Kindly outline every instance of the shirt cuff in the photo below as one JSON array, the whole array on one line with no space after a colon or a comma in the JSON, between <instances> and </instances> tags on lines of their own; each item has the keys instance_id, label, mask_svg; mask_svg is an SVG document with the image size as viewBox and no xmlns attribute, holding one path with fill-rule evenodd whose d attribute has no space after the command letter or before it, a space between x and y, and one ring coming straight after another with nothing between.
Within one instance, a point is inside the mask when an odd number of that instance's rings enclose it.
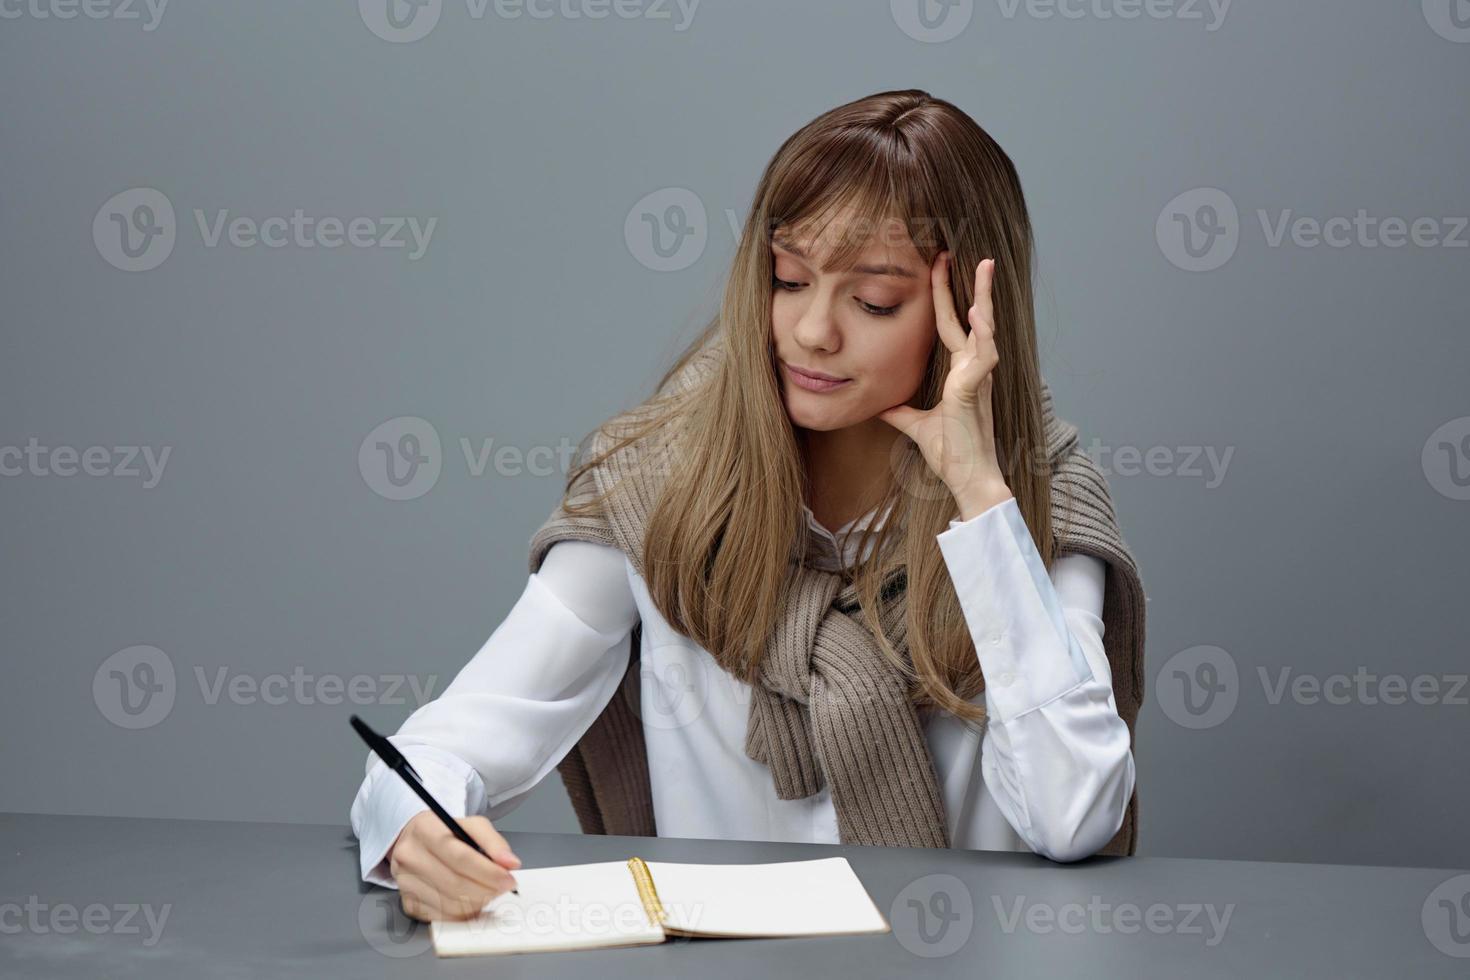
<instances>
[{"instance_id":1,"label":"shirt cuff","mask_svg":"<svg viewBox=\"0 0 1470 980\"><path fill-rule=\"evenodd\" d=\"M360 869L363 881L389 888L399 887L391 873L387 854L410 819L429 808L398 775L375 756L371 756L367 775L351 808L351 819L359 844ZM483 792L478 774L467 764L448 753L423 746L406 749L400 746L400 750L419 773L424 787L452 817L463 817L482 809Z\"/></svg>"},{"instance_id":2,"label":"shirt cuff","mask_svg":"<svg viewBox=\"0 0 1470 980\"><path fill-rule=\"evenodd\" d=\"M1036 708L1094 678L1085 655L1067 627L1062 604L1013 496L967 520L955 519L937 538L973 639L986 683L985 696L991 719L1003 723Z\"/></svg>"}]
</instances>

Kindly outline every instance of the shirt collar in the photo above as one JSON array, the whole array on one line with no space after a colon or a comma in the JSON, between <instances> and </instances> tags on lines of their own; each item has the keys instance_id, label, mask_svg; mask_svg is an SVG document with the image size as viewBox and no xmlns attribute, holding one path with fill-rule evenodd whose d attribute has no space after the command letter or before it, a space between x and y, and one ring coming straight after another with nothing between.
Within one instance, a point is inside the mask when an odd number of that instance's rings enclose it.
<instances>
[{"instance_id":1,"label":"shirt collar","mask_svg":"<svg viewBox=\"0 0 1470 980\"><path fill-rule=\"evenodd\" d=\"M893 507L891 502L879 516L877 507L842 525L834 531L828 529L818 521L809 507L803 503L802 508L809 530L809 559L815 565L832 570L848 567L856 563L863 529L872 525L875 532L882 527Z\"/></svg>"}]
</instances>

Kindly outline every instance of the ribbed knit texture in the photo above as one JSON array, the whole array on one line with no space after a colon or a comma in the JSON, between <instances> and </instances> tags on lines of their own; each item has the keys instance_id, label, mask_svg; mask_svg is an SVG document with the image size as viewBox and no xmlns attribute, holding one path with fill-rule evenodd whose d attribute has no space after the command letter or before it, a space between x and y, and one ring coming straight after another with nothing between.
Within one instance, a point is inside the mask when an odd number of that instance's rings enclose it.
<instances>
[{"instance_id":1,"label":"ribbed knit texture","mask_svg":"<svg viewBox=\"0 0 1470 980\"><path fill-rule=\"evenodd\" d=\"M829 783L843 843L931 847L950 847L942 796L918 712L909 699L905 677L886 660L861 620L855 584L845 584L841 575L811 567L793 554L781 608L752 691L745 752L769 768L777 796L785 800L808 797ZM1091 554L1107 563L1103 613L1105 650L1110 664L1115 701L1132 739L1144 691L1143 662L1145 599L1136 565L1120 534L1103 474L1077 444L1077 428L1054 417L1050 389L1042 382L1047 453L1052 465L1053 528L1060 553ZM629 666L617 694L558 767L584 832L654 837L656 831L639 703L641 628L635 627ZM618 452L583 477L570 496L577 502L618 485L599 513L573 517L560 505L531 539L529 565L533 574L557 540L587 540L620 548L641 576L643 529L654 508L673 452L671 441L656 433ZM885 578L880 618L886 638L904 658L908 656L902 568ZM720 353L717 342L694 357L664 388L691 389L706 379ZM1136 852L1138 799L1136 790L1119 831L1099 853L1131 854ZM588 451L599 454L610 444L598 429Z\"/></svg>"}]
</instances>

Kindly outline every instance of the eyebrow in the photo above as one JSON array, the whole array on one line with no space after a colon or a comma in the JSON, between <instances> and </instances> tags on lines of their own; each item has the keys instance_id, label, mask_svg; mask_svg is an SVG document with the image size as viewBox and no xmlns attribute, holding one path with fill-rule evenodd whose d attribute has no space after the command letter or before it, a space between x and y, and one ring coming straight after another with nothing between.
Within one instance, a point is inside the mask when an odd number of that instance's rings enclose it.
<instances>
[{"instance_id":1,"label":"eyebrow","mask_svg":"<svg viewBox=\"0 0 1470 980\"><path fill-rule=\"evenodd\" d=\"M889 276L907 279L918 279L917 274L905 266L889 264L860 264L853 267L853 271L863 274L882 276ZM799 246L792 242L786 241L773 241L773 246L804 260L810 261L809 254ZM824 269L820 271L831 271Z\"/></svg>"}]
</instances>

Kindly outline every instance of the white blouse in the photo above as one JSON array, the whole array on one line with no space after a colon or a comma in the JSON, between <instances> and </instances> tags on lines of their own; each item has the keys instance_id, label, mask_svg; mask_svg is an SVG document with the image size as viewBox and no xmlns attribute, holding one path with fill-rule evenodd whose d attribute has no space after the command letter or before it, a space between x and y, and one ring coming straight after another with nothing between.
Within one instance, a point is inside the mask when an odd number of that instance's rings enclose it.
<instances>
[{"instance_id":1,"label":"white blouse","mask_svg":"<svg viewBox=\"0 0 1470 980\"><path fill-rule=\"evenodd\" d=\"M480 813L495 821L514 809L561 761L609 702L627 668L632 628L641 621L642 714L656 824L659 836L834 843L840 841L829 785L810 797L786 801L776 796L768 769L743 752L751 687L720 668L706 651L670 627L651 601L645 583L619 548L571 539L554 544L505 619L438 698L416 709L391 740L419 771L429 792L454 816ZM1128 730L1116 709L1101 633L1105 564L1092 556L1070 554L1057 559L1049 576L1012 497L936 535L988 682L982 696L989 719L984 732L949 714L936 714L925 727L955 848L1032 851L1057 861L1075 861L1098 851L1120 827L1136 780ZM406 822L426 807L375 755L368 754L365 777L350 808L364 881L396 888L385 856ZM853 561L868 514L831 533L806 509L817 565L831 569Z\"/></svg>"}]
</instances>

